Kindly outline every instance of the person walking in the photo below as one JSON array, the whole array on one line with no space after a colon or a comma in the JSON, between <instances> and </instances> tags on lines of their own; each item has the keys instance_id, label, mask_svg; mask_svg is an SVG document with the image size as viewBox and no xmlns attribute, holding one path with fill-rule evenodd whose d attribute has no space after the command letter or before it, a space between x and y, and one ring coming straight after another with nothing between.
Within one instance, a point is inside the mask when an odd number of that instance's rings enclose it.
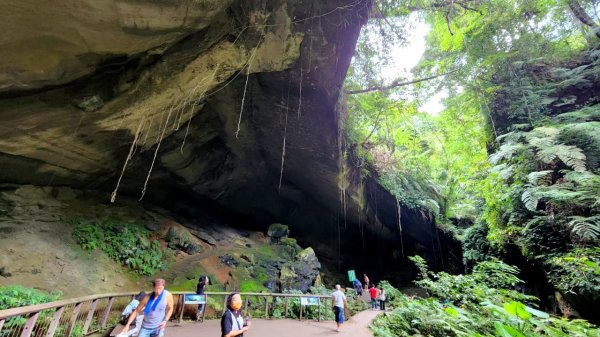
<instances>
[{"instance_id":1,"label":"person walking","mask_svg":"<svg viewBox=\"0 0 600 337\"><path fill-rule=\"evenodd\" d=\"M336 331L339 332L340 330L340 325L344 323L344 312L347 305L347 300L345 294L341 291L341 287L338 283L335 287L336 291L332 293L332 306L334 313L336 324Z\"/></svg>"},{"instance_id":2,"label":"person walking","mask_svg":"<svg viewBox=\"0 0 600 337\"><path fill-rule=\"evenodd\" d=\"M232 337L236 336L243 337L243 334L250 329L250 325L249 316L246 317L246 321L245 322L241 312L242 302L241 295L237 292L233 292L226 298L227 308L221 317L221 337Z\"/></svg>"},{"instance_id":3,"label":"person walking","mask_svg":"<svg viewBox=\"0 0 600 337\"><path fill-rule=\"evenodd\" d=\"M129 329L131 322L139 315L143 313L144 317L142 321L141 328L137 337L162 337L167 323L173 312L173 295L165 289L166 280L158 278L153 281L153 292L142 299L136 309L130 315L126 324L120 334L126 334Z\"/></svg>"},{"instance_id":4,"label":"person walking","mask_svg":"<svg viewBox=\"0 0 600 337\"><path fill-rule=\"evenodd\" d=\"M362 285L359 280L355 278L354 281L354 286L356 290L358 298L362 296Z\"/></svg>"},{"instance_id":5,"label":"person walking","mask_svg":"<svg viewBox=\"0 0 600 337\"><path fill-rule=\"evenodd\" d=\"M380 287L379 299L380 305L380 310L385 311L385 307L386 295L385 291L383 287Z\"/></svg>"},{"instance_id":6,"label":"person walking","mask_svg":"<svg viewBox=\"0 0 600 337\"><path fill-rule=\"evenodd\" d=\"M376 310L377 308L377 292L378 292L374 285L375 284L371 284L369 290L371 301L372 310Z\"/></svg>"},{"instance_id":7,"label":"person walking","mask_svg":"<svg viewBox=\"0 0 600 337\"><path fill-rule=\"evenodd\" d=\"M363 283L365 288L363 289L367 290L368 288L370 283L368 282L370 281L368 277L365 272L365 274L363 274L363 277L364 283Z\"/></svg>"},{"instance_id":8,"label":"person walking","mask_svg":"<svg viewBox=\"0 0 600 337\"><path fill-rule=\"evenodd\" d=\"M210 284L210 279L206 276L200 276L198 282L196 290L196 294L200 295L204 295L205 287ZM196 316L196 320L198 321L201 319L203 311L205 307L205 305L203 304L199 304L197 309Z\"/></svg>"},{"instance_id":9,"label":"person walking","mask_svg":"<svg viewBox=\"0 0 600 337\"><path fill-rule=\"evenodd\" d=\"M142 291L136 295L124 309L122 312L121 317L122 315L121 320L122 324L126 324L127 321L131 313L136 309L140 302L140 301L146 297L146 295L145 291Z\"/></svg>"},{"instance_id":10,"label":"person walking","mask_svg":"<svg viewBox=\"0 0 600 337\"><path fill-rule=\"evenodd\" d=\"M121 317L120 324L126 324L130 316L137 307L141 301L146 297L146 292L142 291L136 295L132 300L125 308L122 312ZM125 334L120 334L119 337L132 336L137 336L140 329L142 320L144 316L139 314L132 323L135 329L127 331Z\"/></svg>"}]
</instances>

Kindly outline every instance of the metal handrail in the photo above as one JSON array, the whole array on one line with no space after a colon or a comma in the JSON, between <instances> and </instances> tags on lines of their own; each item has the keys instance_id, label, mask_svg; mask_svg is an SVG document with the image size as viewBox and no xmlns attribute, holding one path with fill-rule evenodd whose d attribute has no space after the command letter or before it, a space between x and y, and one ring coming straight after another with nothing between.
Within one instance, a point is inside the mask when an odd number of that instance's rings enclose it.
<instances>
[{"instance_id":1,"label":"metal handrail","mask_svg":"<svg viewBox=\"0 0 600 337\"><path fill-rule=\"evenodd\" d=\"M109 318L118 319L125 304L135 296L138 292L126 292L94 295L57 301L41 304L8 309L0 311L0 337L54 337L57 331L63 332L65 337L69 337L76 331L75 336L86 336L101 329L106 328L109 323ZM249 297L265 297L265 318L269 318L269 298L273 299L278 297L285 298L285 318L288 314L288 303L290 298L301 298L310 297L318 299L318 320L321 321L321 310L322 300L331 298L331 295L303 294L265 293L242 292L241 295L246 297L245 308L249 307ZM184 295L195 293L190 291L174 291L173 295L179 296L173 317L178 313L180 323L185 309ZM211 296L227 296L231 292L205 292L207 298ZM301 304L298 318L302 319L303 309ZM325 311L329 301L324 301ZM203 310L202 315L203 321L206 310ZM225 298L222 306L225 308Z\"/></svg>"},{"instance_id":2,"label":"metal handrail","mask_svg":"<svg viewBox=\"0 0 600 337\"><path fill-rule=\"evenodd\" d=\"M134 296L138 294L138 292L127 292L125 293L114 293L93 295L45 303L41 304L14 308L10 309L0 310L0 320L19 315L24 315L37 312L44 310L90 301L107 298L116 297ZM332 297L329 295L295 294L277 293L264 293L242 292L241 296L258 296L281 297L298 297L296 298L307 297L330 298ZM208 295L229 295L231 292L204 292ZM176 291L171 293L174 295L195 294L195 292Z\"/></svg>"}]
</instances>

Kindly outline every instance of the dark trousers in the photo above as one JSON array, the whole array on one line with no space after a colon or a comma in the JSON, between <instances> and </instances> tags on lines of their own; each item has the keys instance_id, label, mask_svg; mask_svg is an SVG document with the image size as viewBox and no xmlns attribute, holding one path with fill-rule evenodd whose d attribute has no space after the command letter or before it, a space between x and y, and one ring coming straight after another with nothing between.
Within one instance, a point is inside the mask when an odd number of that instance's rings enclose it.
<instances>
[{"instance_id":1,"label":"dark trousers","mask_svg":"<svg viewBox=\"0 0 600 337\"><path fill-rule=\"evenodd\" d=\"M379 300L380 304L380 308L381 310L385 310L385 301L383 300Z\"/></svg>"}]
</instances>

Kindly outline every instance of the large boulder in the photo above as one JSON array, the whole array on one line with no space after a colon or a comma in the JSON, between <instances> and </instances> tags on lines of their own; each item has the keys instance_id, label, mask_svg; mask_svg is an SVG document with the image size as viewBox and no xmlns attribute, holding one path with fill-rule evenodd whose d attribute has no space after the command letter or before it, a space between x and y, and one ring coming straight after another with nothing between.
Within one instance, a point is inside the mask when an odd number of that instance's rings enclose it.
<instances>
[{"instance_id":1,"label":"large boulder","mask_svg":"<svg viewBox=\"0 0 600 337\"><path fill-rule=\"evenodd\" d=\"M304 292L308 291L310 287L314 285L320 271L321 265L314 251L310 246L297 254L296 259L293 261L286 262L281 268L280 275L280 282L281 290L290 289L296 289Z\"/></svg>"},{"instance_id":2,"label":"large boulder","mask_svg":"<svg viewBox=\"0 0 600 337\"><path fill-rule=\"evenodd\" d=\"M274 223L270 225L268 229L267 234L270 238L272 243L276 243L278 242L283 238L288 236L290 232L289 227L283 224L279 223Z\"/></svg>"}]
</instances>

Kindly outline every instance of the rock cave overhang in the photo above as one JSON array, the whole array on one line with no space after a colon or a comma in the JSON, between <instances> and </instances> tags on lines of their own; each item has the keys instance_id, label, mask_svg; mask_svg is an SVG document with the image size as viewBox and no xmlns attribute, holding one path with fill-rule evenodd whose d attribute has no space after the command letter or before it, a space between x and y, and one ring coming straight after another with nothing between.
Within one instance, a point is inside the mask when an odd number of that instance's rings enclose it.
<instances>
[{"instance_id":1,"label":"rock cave overhang","mask_svg":"<svg viewBox=\"0 0 600 337\"><path fill-rule=\"evenodd\" d=\"M353 198L341 198L338 183L340 169L338 96L362 25L367 17L370 0L357 7L357 1L341 0L324 3L314 1L289 9L291 18L307 18L318 7L322 13L335 13L336 8L347 8L346 26L330 18L311 25L309 20L294 26L290 34L303 33L297 57L284 70L256 72L244 77L243 69L219 80L228 84L195 104L188 128L166 134L154 161L156 144L140 147L125 171L119 191L119 197L139 198L150 166L154 165L145 200L201 223L226 223L248 229L266 228L270 222L286 222L303 242L314 246L318 253L325 254L334 247L347 247L337 238L341 235L338 223L343 222L349 242L347 252L353 251L352 242L363 239L366 227L367 242L380 249L382 242L396 251L399 240L396 200L373 180L367 184L377 198L367 198L367 206L358 206ZM67 186L106 191L107 199L114 187L132 140L136 126L103 128L102 119L114 119L109 108L128 109L137 103L136 99L159 95L160 84L184 71L185 65L234 37L223 17L234 17L238 22L262 1L237 1L200 31L187 30L178 41L163 51L155 49L131 54L109 55L96 65L94 72L66 82L33 82L25 88L0 90L0 118L20 131L0 134L18 143L23 122L35 124L25 132L33 138L32 149L15 149L9 144L0 144L3 160L8 165L0 170L0 180L7 183ZM433 222L424 216L402 208L403 233L415 242L414 249L436 251ZM58 130L49 147L39 146L49 128ZM82 99L97 96L105 102L100 106L81 105ZM279 187L284 137L286 142L281 189ZM122 88L125 82L140 86L138 93ZM244 104L239 136L236 131L242 100ZM100 153L79 155L87 147ZM256 37L243 43L256 47ZM87 166L68 163L82 159ZM284 2L274 1L274 7Z\"/></svg>"}]
</instances>

